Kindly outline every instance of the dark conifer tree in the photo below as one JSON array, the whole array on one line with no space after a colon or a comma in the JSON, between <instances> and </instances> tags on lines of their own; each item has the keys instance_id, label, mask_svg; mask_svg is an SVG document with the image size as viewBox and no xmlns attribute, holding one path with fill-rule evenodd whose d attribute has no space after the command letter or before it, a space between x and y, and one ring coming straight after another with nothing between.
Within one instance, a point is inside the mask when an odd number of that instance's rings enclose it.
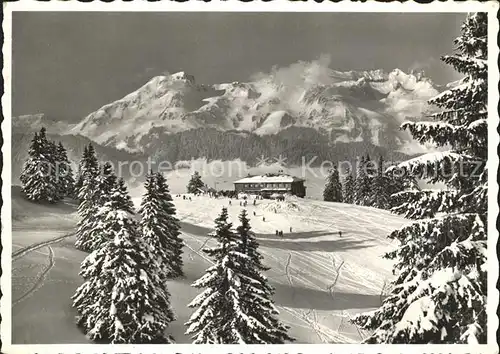
<instances>
[{"instance_id":1,"label":"dark conifer tree","mask_svg":"<svg viewBox=\"0 0 500 354\"><path fill-rule=\"evenodd\" d=\"M190 180L187 186L187 192L190 193L194 194L198 194L200 189L204 188L205 185L201 178L200 174L196 171L195 171Z\"/></svg>"},{"instance_id":2,"label":"dark conifer tree","mask_svg":"<svg viewBox=\"0 0 500 354\"><path fill-rule=\"evenodd\" d=\"M110 162L106 162L102 167L98 177L97 178L97 186L99 197L98 205L104 205L105 202L108 201L111 195L111 191L118 185L118 178L114 172L113 167Z\"/></svg>"},{"instance_id":3,"label":"dark conifer tree","mask_svg":"<svg viewBox=\"0 0 500 354\"><path fill-rule=\"evenodd\" d=\"M69 160L67 156L67 151L60 141L57 147L57 162L56 169L58 180L58 184L61 196L75 197L74 183L75 185L72 168Z\"/></svg>"},{"instance_id":4,"label":"dark conifer tree","mask_svg":"<svg viewBox=\"0 0 500 354\"><path fill-rule=\"evenodd\" d=\"M155 174L151 173L146 177L145 188L146 192L143 196L139 212L141 215L141 220L140 224L142 235L146 243L150 245L153 256L159 261L161 272L160 276L165 282L167 279L179 277L183 275L183 270L182 251L183 243L180 237L180 225L175 215L176 213L168 188L165 178L159 173Z\"/></svg>"},{"instance_id":5,"label":"dark conifer tree","mask_svg":"<svg viewBox=\"0 0 500 354\"><path fill-rule=\"evenodd\" d=\"M355 177L354 177L350 168L347 168L346 173L346 177L343 186L343 202L346 203L352 204L354 203L355 195Z\"/></svg>"},{"instance_id":6,"label":"dark conifer tree","mask_svg":"<svg viewBox=\"0 0 500 354\"><path fill-rule=\"evenodd\" d=\"M112 343L170 343L173 339L165 335L165 330L174 319L174 315L170 306L170 295L160 275L159 264L137 232L137 225L128 211L123 209L122 191L115 185L110 198L95 216L104 224L99 230L99 238L107 240L102 246L94 251L83 261L80 274L85 281L75 292L73 305L79 312L78 324L82 327L88 337L92 340L108 341Z\"/></svg>"},{"instance_id":7,"label":"dark conifer tree","mask_svg":"<svg viewBox=\"0 0 500 354\"><path fill-rule=\"evenodd\" d=\"M274 294L274 290L262 272L270 269L262 264L263 257L258 250L259 245L251 228L247 214L243 209L239 217L240 224L237 228L238 244L236 250L245 256L239 264L240 280L240 287L242 294L241 298L242 304L239 306L247 319L245 324L240 332L245 343L250 344L282 344L288 341L294 341L287 333L289 327L281 323L278 318L279 313L274 304L272 298Z\"/></svg>"},{"instance_id":8,"label":"dark conifer tree","mask_svg":"<svg viewBox=\"0 0 500 354\"><path fill-rule=\"evenodd\" d=\"M55 160L54 151L50 143L46 137L46 130L42 127L39 133L35 133L34 137L32 140L28 154L28 158L24 165L20 178L22 185L22 189L26 197L30 200L37 202L45 202L54 203L61 199L55 176Z\"/></svg>"},{"instance_id":9,"label":"dark conifer tree","mask_svg":"<svg viewBox=\"0 0 500 354\"><path fill-rule=\"evenodd\" d=\"M355 183L355 194L354 200L355 204L367 206L370 203L372 195L371 186L371 178L370 173L373 173L370 165L371 161L368 156L362 156L358 164L357 173Z\"/></svg>"},{"instance_id":10,"label":"dark conifer tree","mask_svg":"<svg viewBox=\"0 0 500 354\"><path fill-rule=\"evenodd\" d=\"M450 147L449 151L422 155L399 165L410 175L423 177L430 183L443 182L448 188L441 190L410 190L406 192L404 206L396 211L419 221L393 232L389 237L400 241L400 247L385 257L395 260L393 290L378 310L356 316L354 322L372 333L366 342L375 343L486 343L487 337L487 235L488 202L487 161L487 99L488 95L487 36L487 13L469 14L462 28L462 35L455 40L457 55L443 56L443 60L465 76L458 85L454 86L435 97L429 102L443 108L441 112L434 114L432 122L410 122L403 124L420 143L431 142L440 147Z\"/></svg>"},{"instance_id":11,"label":"dark conifer tree","mask_svg":"<svg viewBox=\"0 0 500 354\"><path fill-rule=\"evenodd\" d=\"M131 214L135 214L135 208L131 197L129 193L126 185L124 179L120 177L118 180L118 184L120 193L122 197L122 200L121 198L123 204L122 209L125 210Z\"/></svg>"},{"instance_id":12,"label":"dark conifer tree","mask_svg":"<svg viewBox=\"0 0 500 354\"><path fill-rule=\"evenodd\" d=\"M96 226L98 222L96 215L102 205L103 195L99 192L98 188L100 176L99 175L99 167L94 148L89 144L86 148L82 158L81 167L82 186L78 191L78 196L79 202L78 213L80 217L76 234L76 239L75 246L79 249L85 251L92 251L95 244L93 235L96 230Z\"/></svg>"},{"instance_id":13,"label":"dark conifer tree","mask_svg":"<svg viewBox=\"0 0 500 354\"><path fill-rule=\"evenodd\" d=\"M242 328L241 322L246 320L243 317L241 293L241 283L238 270L241 259L247 257L240 252L236 251L238 244L234 233L231 229L232 225L228 220L227 209L223 208L221 213L216 219L215 231L211 235L219 242L216 247L202 250L212 258L214 265L206 270L206 274L193 283L194 287L206 289L187 306L193 308L198 308L192 315L186 324L188 328L186 334L193 334L194 344L226 344L245 343L246 328Z\"/></svg>"},{"instance_id":14,"label":"dark conifer tree","mask_svg":"<svg viewBox=\"0 0 500 354\"><path fill-rule=\"evenodd\" d=\"M330 171L327 180L323 193L323 197L324 201L337 202L343 202L342 189L342 185L340 181L339 172L335 165Z\"/></svg>"},{"instance_id":15,"label":"dark conifer tree","mask_svg":"<svg viewBox=\"0 0 500 354\"><path fill-rule=\"evenodd\" d=\"M81 188L83 185L83 176L85 169L85 158L88 154L88 146L85 146L82 158L78 164L77 179L75 183L75 191L77 198Z\"/></svg>"},{"instance_id":16,"label":"dark conifer tree","mask_svg":"<svg viewBox=\"0 0 500 354\"><path fill-rule=\"evenodd\" d=\"M382 156L380 156L378 162L377 169L377 173L373 180L373 190L372 202L371 206L378 208L387 210L391 208L391 196L389 188L389 179L385 173L384 164L384 160Z\"/></svg>"}]
</instances>

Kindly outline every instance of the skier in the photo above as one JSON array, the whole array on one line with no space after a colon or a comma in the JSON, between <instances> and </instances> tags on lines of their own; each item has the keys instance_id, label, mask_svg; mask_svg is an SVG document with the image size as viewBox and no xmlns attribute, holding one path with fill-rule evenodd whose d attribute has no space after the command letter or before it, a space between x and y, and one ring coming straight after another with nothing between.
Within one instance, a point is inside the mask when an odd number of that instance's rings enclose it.
<instances>
[{"instance_id":1,"label":"skier","mask_svg":"<svg viewBox=\"0 0 500 354\"><path fill-rule=\"evenodd\" d=\"M279 234L279 231L278 230L274 231L276 232L276 236L280 235Z\"/></svg>"},{"instance_id":2,"label":"skier","mask_svg":"<svg viewBox=\"0 0 500 354\"><path fill-rule=\"evenodd\" d=\"M283 235L283 233L282 229L279 233L279 235L282 239Z\"/></svg>"},{"instance_id":3,"label":"skier","mask_svg":"<svg viewBox=\"0 0 500 354\"><path fill-rule=\"evenodd\" d=\"M231 205L231 200L229 200L229 205Z\"/></svg>"},{"instance_id":4,"label":"skier","mask_svg":"<svg viewBox=\"0 0 500 354\"><path fill-rule=\"evenodd\" d=\"M265 222L265 218L264 216L262 220Z\"/></svg>"},{"instance_id":5,"label":"skier","mask_svg":"<svg viewBox=\"0 0 500 354\"><path fill-rule=\"evenodd\" d=\"M339 237L342 237L342 233L343 232L339 231Z\"/></svg>"},{"instance_id":6,"label":"skier","mask_svg":"<svg viewBox=\"0 0 500 354\"><path fill-rule=\"evenodd\" d=\"M254 199L253 204L255 207L256 203L256 199Z\"/></svg>"},{"instance_id":7,"label":"skier","mask_svg":"<svg viewBox=\"0 0 500 354\"><path fill-rule=\"evenodd\" d=\"M290 227L290 233L292 233L292 227Z\"/></svg>"},{"instance_id":8,"label":"skier","mask_svg":"<svg viewBox=\"0 0 500 354\"><path fill-rule=\"evenodd\" d=\"M256 216L256 212L254 210L253 215Z\"/></svg>"}]
</instances>

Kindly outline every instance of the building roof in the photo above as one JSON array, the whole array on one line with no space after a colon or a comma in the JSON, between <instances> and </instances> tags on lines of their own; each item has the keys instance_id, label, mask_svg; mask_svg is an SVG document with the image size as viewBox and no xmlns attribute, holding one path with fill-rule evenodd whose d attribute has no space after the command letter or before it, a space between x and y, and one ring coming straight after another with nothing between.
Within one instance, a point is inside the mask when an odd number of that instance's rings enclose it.
<instances>
[{"instance_id":1,"label":"building roof","mask_svg":"<svg viewBox=\"0 0 500 354\"><path fill-rule=\"evenodd\" d=\"M294 176L286 175L261 175L259 176L251 176L238 180L234 182L235 184L246 183L289 183L301 181L305 180Z\"/></svg>"}]
</instances>

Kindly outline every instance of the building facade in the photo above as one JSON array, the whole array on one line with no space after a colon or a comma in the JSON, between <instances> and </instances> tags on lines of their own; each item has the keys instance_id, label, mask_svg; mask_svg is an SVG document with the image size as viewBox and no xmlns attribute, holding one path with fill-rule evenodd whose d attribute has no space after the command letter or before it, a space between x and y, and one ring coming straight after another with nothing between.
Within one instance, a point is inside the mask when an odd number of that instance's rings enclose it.
<instances>
[{"instance_id":1,"label":"building facade","mask_svg":"<svg viewBox=\"0 0 500 354\"><path fill-rule=\"evenodd\" d=\"M304 186L305 180L297 177L281 174L265 174L267 175L255 176L250 176L234 182L234 187L236 192L255 194L269 197L275 194L281 195L288 194L300 197L304 197L306 193L306 187Z\"/></svg>"}]
</instances>

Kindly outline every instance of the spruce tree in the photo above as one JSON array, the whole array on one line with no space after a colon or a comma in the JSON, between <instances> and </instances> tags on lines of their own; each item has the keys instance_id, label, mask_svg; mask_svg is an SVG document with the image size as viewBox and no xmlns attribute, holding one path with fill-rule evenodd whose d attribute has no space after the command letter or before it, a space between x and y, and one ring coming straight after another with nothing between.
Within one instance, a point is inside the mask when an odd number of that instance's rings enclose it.
<instances>
[{"instance_id":1,"label":"spruce tree","mask_svg":"<svg viewBox=\"0 0 500 354\"><path fill-rule=\"evenodd\" d=\"M57 147L57 161L58 163L56 167L58 174L58 184L60 191L61 195L71 197L75 196L74 184L75 184L73 173L69 160L67 156L67 151L60 141Z\"/></svg>"},{"instance_id":2,"label":"spruce tree","mask_svg":"<svg viewBox=\"0 0 500 354\"><path fill-rule=\"evenodd\" d=\"M78 191L78 196L79 202L78 213L80 217L76 234L76 239L75 246L82 251L92 251L96 245L102 244L96 241L93 236L99 221L96 217L96 215L102 205L103 197L98 188L101 176L99 174L99 166L95 151L90 143L85 149L81 164L81 169L82 185Z\"/></svg>"},{"instance_id":3,"label":"spruce tree","mask_svg":"<svg viewBox=\"0 0 500 354\"><path fill-rule=\"evenodd\" d=\"M346 171L346 177L343 186L343 202L346 203L352 204L354 203L355 193L355 178L352 173L349 167Z\"/></svg>"},{"instance_id":4,"label":"spruce tree","mask_svg":"<svg viewBox=\"0 0 500 354\"><path fill-rule=\"evenodd\" d=\"M487 343L487 261L486 257L487 235L487 89L487 13L469 14L462 28L462 35L455 41L457 54L441 58L465 76L459 84L433 98L429 103L442 107L442 111L433 115L434 121L404 123L403 128L408 129L416 140L422 143L431 142L440 147L451 147L448 151L428 154L410 160L400 165L410 174L425 178L431 183L441 182L446 184L447 190L411 190L407 192L405 207L397 211L418 220L394 232L389 237L400 241L400 247L385 257L395 260L395 279L392 292L379 309L367 314L358 315L353 321L364 328L373 330L372 335L366 341L370 343Z\"/></svg>"},{"instance_id":5,"label":"spruce tree","mask_svg":"<svg viewBox=\"0 0 500 354\"><path fill-rule=\"evenodd\" d=\"M258 250L259 245L251 228L247 214L244 208L239 216L240 224L237 228L238 244L236 250L247 257L241 260L239 272L241 273L240 279L241 299L241 311L246 314L247 319L246 332L241 331L245 343L250 344L282 344L286 341L294 341L287 333L289 327L281 323L278 318L279 313L274 304L272 298L274 291L267 278L260 273L270 269L262 264L263 257Z\"/></svg>"},{"instance_id":6,"label":"spruce tree","mask_svg":"<svg viewBox=\"0 0 500 354\"><path fill-rule=\"evenodd\" d=\"M207 269L206 274L191 285L197 288L206 288L187 307L198 308L192 315L186 324L187 328L186 334L193 334L194 344L233 344L240 343L244 345L247 331L246 324L247 317L242 310L243 300L240 296L241 292L241 279L238 271L241 259L247 257L236 250L238 245L234 233L231 229L232 225L228 220L227 209L223 208L221 214L215 219L216 227L212 235L218 242L218 247L202 250L212 258L214 265Z\"/></svg>"},{"instance_id":7,"label":"spruce tree","mask_svg":"<svg viewBox=\"0 0 500 354\"><path fill-rule=\"evenodd\" d=\"M111 195L111 191L118 185L118 179L116 175L110 162L106 162L102 167L100 172L97 178L97 186L99 199L98 204L103 205L108 200Z\"/></svg>"},{"instance_id":8,"label":"spruce tree","mask_svg":"<svg viewBox=\"0 0 500 354\"><path fill-rule=\"evenodd\" d=\"M75 292L73 305L79 312L78 322L90 340L108 341L112 343L170 343L172 338L165 336L165 330L174 319L170 304L170 295L164 282L160 277L159 264L137 232L137 225L127 210L122 209L122 193L116 185L110 198L95 216L104 223L99 232L103 234L99 238L109 240L93 252L83 261L80 274L85 281Z\"/></svg>"},{"instance_id":9,"label":"spruce tree","mask_svg":"<svg viewBox=\"0 0 500 354\"><path fill-rule=\"evenodd\" d=\"M384 168L384 160L382 156L380 156L378 162L377 169L377 173L373 180L373 192L371 200L372 200L371 206L378 208L387 210L391 208L391 196L389 188L389 178L386 176Z\"/></svg>"},{"instance_id":10,"label":"spruce tree","mask_svg":"<svg viewBox=\"0 0 500 354\"><path fill-rule=\"evenodd\" d=\"M355 182L354 195L354 203L360 205L369 206L372 196L371 181L371 170L370 166L371 162L369 156L362 156L358 164L357 173Z\"/></svg>"},{"instance_id":11,"label":"spruce tree","mask_svg":"<svg viewBox=\"0 0 500 354\"><path fill-rule=\"evenodd\" d=\"M93 243L94 233L98 220L96 216L100 206L99 201L101 198L99 191L96 187L98 183L97 177L89 173L83 178L83 184L79 191L78 198L80 201L78 209L78 213L80 218L77 224L75 248L88 252L93 250Z\"/></svg>"},{"instance_id":12,"label":"spruce tree","mask_svg":"<svg viewBox=\"0 0 500 354\"><path fill-rule=\"evenodd\" d=\"M187 193L197 194L199 193L199 189L204 188L205 185L201 178L200 174L196 171L195 171L190 180L187 186Z\"/></svg>"},{"instance_id":13,"label":"spruce tree","mask_svg":"<svg viewBox=\"0 0 500 354\"><path fill-rule=\"evenodd\" d=\"M99 171L99 165L95 150L92 144L88 144L84 149L83 155L79 165L79 177L77 183L75 187L78 194L80 193L80 189L83 185L84 180L89 174L93 179L97 178Z\"/></svg>"},{"instance_id":14,"label":"spruce tree","mask_svg":"<svg viewBox=\"0 0 500 354\"><path fill-rule=\"evenodd\" d=\"M82 158L79 163L78 166L77 177L74 188L75 188L75 193L77 197L81 188L83 185L83 181L84 177L83 176L85 168L85 156L87 156L88 152L88 146L85 146Z\"/></svg>"},{"instance_id":15,"label":"spruce tree","mask_svg":"<svg viewBox=\"0 0 500 354\"><path fill-rule=\"evenodd\" d=\"M121 201L123 205L122 204L122 209L125 210L131 214L135 214L135 208L131 197L129 193L126 185L124 179L120 177L118 180L118 185L120 193L121 197L122 195Z\"/></svg>"},{"instance_id":16,"label":"spruce tree","mask_svg":"<svg viewBox=\"0 0 500 354\"><path fill-rule=\"evenodd\" d=\"M165 281L168 279L183 276L183 270L182 251L183 243L180 237L180 224L175 216L176 212L164 177L159 173L155 174L151 173L146 176L145 188L146 192L143 196L139 212L141 216L140 226L143 238L150 247L153 255L161 264L161 278Z\"/></svg>"},{"instance_id":17,"label":"spruce tree","mask_svg":"<svg viewBox=\"0 0 500 354\"><path fill-rule=\"evenodd\" d=\"M99 217L103 215L100 211L105 204L112 198L114 203L118 204L119 209L124 212L128 213L131 219L135 213L131 198L123 181L119 179L117 184L112 187L111 191L105 194L95 186L104 185L106 180L102 174L93 181L89 178L84 180L84 187L89 187L88 189L84 188L81 190L89 190L89 198L84 198L82 204L83 208L82 218L78 228L76 248L86 251L93 251L100 248L110 240L106 236L106 230L102 229L106 227L106 223ZM113 179L114 174L111 169L111 174L108 174L108 179ZM86 203L88 200L88 206Z\"/></svg>"},{"instance_id":18,"label":"spruce tree","mask_svg":"<svg viewBox=\"0 0 500 354\"><path fill-rule=\"evenodd\" d=\"M49 170L50 179L50 183L55 186L54 200L58 201L63 199L65 195L65 190L61 187L62 181L62 176L59 169L60 163L60 158L57 146L54 141L47 140L47 146L45 150L48 152L46 156L50 167Z\"/></svg>"},{"instance_id":19,"label":"spruce tree","mask_svg":"<svg viewBox=\"0 0 500 354\"><path fill-rule=\"evenodd\" d=\"M20 179L22 185L22 189L26 197L30 200L37 202L45 202L54 203L61 199L60 192L56 180L54 149L52 143L47 140L46 135L46 130L42 127L39 133L35 133L28 152L28 158L24 164Z\"/></svg>"},{"instance_id":20,"label":"spruce tree","mask_svg":"<svg viewBox=\"0 0 500 354\"><path fill-rule=\"evenodd\" d=\"M335 165L330 171L327 180L323 193L323 197L324 201L335 202L343 202L342 190L342 186L340 181L339 172Z\"/></svg>"}]
</instances>

